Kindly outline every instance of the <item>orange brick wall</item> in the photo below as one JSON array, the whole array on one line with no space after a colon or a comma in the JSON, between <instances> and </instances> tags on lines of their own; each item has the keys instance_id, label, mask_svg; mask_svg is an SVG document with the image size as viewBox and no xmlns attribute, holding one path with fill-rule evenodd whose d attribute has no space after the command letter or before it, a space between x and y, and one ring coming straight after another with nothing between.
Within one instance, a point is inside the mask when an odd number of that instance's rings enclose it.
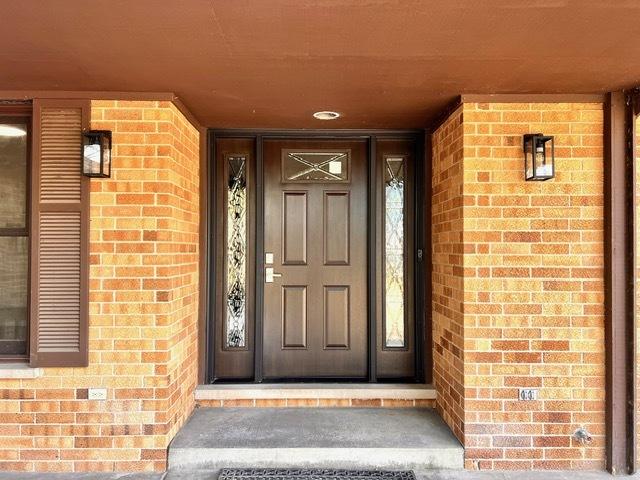
<instances>
[{"instance_id":1,"label":"orange brick wall","mask_svg":"<svg viewBox=\"0 0 640 480\"><path fill-rule=\"evenodd\" d=\"M193 408L193 390L197 381L197 332L199 180L199 133L170 102L92 101L92 128L113 130L114 152L112 178L91 181L90 355L88 368L45 369L42 378L26 380L0 380L0 470L51 471L98 471L165 470L167 444ZM87 401L88 387L107 387L108 401Z\"/></svg>"},{"instance_id":2,"label":"orange brick wall","mask_svg":"<svg viewBox=\"0 0 640 480\"><path fill-rule=\"evenodd\" d=\"M464 104L462 179L464 330L464 413L463 426L467 468L492 469L591 469L604 467L603 184L603 113L601 104L491 104ZM543 183L523 181L522 134L540 131L556 137L556 179ZM534 402L517 401L518 387L538 387L541 398ZM570 437L582 425L593 434L593 444L584 447ZM450 229L457 234L458 211ZM434 154L440 140L437 131L434 140ZM434 319L434 338L438 338L437 323ZM434 169L438 168L435 154Z\"/></svg>"},{"instance_id":3,"label":"orange brick wall","mask_svg":"<svg viewBox=\"0 0 640 480\"><path fill-rule=\"evenodd\" d=\"M464 321L463 302L463 188L463 141L462 108L460 108L433 134L432 207L432 314L433 336L433 381L438 393L436 408L460 441L464 440L464 393L463 380L464 372L463 355L464 351L463 338Z\"/></svg>"}]
</instances>

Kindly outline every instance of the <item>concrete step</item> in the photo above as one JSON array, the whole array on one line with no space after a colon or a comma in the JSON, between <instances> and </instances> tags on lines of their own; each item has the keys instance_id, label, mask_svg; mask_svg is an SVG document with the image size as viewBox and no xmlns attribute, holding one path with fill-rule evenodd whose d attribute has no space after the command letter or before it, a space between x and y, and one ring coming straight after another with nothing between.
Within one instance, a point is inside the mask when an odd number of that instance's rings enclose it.
<instances>
[{"instance_id":1,"label":"concrete step","mask_svg":"<svg viewBox=\"0 0 640 480\"><path fill-rule=\"evenodd\" d=\"M170 472L185 469L205 469L215 471L225 467L300 468L389 469L463 469L463 448L434 410L416 408L198 408L170 445L168 464Z\"/></svg>"}]
</instances>

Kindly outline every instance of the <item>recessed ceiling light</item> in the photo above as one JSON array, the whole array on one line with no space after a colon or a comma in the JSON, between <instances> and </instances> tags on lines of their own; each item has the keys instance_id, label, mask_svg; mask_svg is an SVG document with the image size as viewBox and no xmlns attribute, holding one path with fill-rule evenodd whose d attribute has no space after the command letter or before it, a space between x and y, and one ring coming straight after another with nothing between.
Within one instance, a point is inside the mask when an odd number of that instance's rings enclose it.
<instances>
[{"instance_id":1,"label":"recessed ceiling light","mask_svg":"<svg viewBox=\"0 0 640 480\"><path fill-rule=\"evenodd\" d=\"M340 113L332 111L318 111L313 114L313 117L319 120L332 120L336 119L340 117Z\"/></svg>"},{"instance_id":2,"label":"recessed ceiling light","mask_svg":"<svg viewBox=\"0 0 640 480\"><path fill-rule=\"evenodd\" d=\"M18 137L25 136L27 132L25 129L21 128L11 125L4 124L0 124L0 136L11 137Z\"/></svg>"}]
</instances>

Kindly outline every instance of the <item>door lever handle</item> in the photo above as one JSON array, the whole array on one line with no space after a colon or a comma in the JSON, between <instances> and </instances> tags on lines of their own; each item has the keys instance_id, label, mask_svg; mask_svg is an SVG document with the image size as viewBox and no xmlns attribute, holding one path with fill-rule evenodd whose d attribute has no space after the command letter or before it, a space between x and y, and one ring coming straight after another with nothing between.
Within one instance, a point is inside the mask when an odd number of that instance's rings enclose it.
<instances>
[{"instance_id":1,"label":"door lever handle","mask_svg":"<svg viewBox=\"0 0 640 480\"><path fill-rule=\"evenodd\" d=\"M272 267L266 267L265 270L265 282L268 283L272 283L274 282L274 278L283 276L281 275L283 274L274 272L274 268Z\"/></svg>"}]
</instances>

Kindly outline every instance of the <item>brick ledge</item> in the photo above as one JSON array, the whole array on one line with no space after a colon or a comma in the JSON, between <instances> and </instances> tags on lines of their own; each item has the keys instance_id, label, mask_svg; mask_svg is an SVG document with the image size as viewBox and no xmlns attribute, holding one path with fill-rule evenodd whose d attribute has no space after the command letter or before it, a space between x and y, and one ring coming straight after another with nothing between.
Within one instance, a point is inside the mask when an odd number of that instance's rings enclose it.
<instances>
[{"instance_id":1,"label":"brick ledge","mask_svg":"<svg viewBox=\"0 0 640 480\"><path fill-rule=\"evenodd\" d=\"M28 379L41 377L43 373L42 368L33 368L25 363L0 363L0 380L5 379Z\"/></svg>"}]
</instances>

